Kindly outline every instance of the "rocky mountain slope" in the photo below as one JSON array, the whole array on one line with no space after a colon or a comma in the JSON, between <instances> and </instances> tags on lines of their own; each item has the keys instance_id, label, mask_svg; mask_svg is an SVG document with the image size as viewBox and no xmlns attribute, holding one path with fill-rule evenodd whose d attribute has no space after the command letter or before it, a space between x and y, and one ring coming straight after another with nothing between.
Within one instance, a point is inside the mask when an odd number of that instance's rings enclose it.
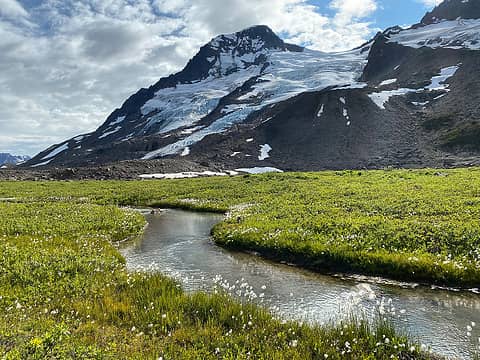
<instances>
[{"instance_id":1,"label":"rocky mountain slope","mask_svg":"<svg viewBox=\"0 0 480 360\"><path fill-rule=\"evenodd\" d=\"M407 29L395 27L378 34L372 41L356 49L340 53L324 53L285 43L266 26L257 26L234 34L218 36L202 48L180 73L162 79L148 89L142 89L126 101L121 108L114 111L94 133L79 136L45 150L26 164L31 167L60 166L89 166L125 160L142 160L163 159L169 164L189 162L194 168L227 169L262 167L273 167L285 170L308 170L358 168L448 166L476 164L480 148L480 25L479 0L447 0L425 16L422 22Z\"/></svg>"}]
</instances>

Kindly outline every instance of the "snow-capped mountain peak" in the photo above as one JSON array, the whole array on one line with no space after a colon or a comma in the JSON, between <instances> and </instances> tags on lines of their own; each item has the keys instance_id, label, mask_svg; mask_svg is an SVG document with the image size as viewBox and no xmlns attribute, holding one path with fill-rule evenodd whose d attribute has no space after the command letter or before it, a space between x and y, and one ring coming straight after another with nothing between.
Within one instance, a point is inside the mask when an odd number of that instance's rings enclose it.
<instances>
[{"instance_id":1,"label":"snow-capped mountain peak","mask_svg":"<svg viewBox=\"0 0 480 360\"><path fill-rule=\"evenodd\" d=\"M213 50L240 56L251 53L255 53L266 49L273 50L279 50L302 51L301 47L295 45L287 44L274 33L268 26L262 25L257 25L235 33L219 35L210 41L206 46L212 48Z\"/></svg>"},{"instance_id":2,"label":"snow-capped mountain peak","mask_svg":"<svg viewBox=\"0 0 480 360\"><path fill-rule=\"evenodd\" d=\"M206 45L206 49L210 50L211 55L206 58L211 65L211 69L208 73L209 76L224 76L253 65L264 65L267 61L268 53L272 51L285 51L287 50L299 52L303 50L301 47L285 44L268 26L255 26L239 32L231 34L217 36Z\"/></svg>"},{"instance_id":3,"label":"snow-capped mountain peak","mask_svg":"<svg viewBox=\"0 0 480 360\"><path fill-rule=\"evenodd\" d=\"M211 76L223 76L228 75L240 69L244 69L254 64L259 65L266 61L265 54L271 51L292 51L299 52L304 51L302 47L285 43L269 27L262 25L258 25L235 33L220 35L214 38L204 46L200 50L188 63L184 69L179 73L174 75L176 82L168 84L170 86L180 84L190 83L203 80ZM158 82L155 87L160 85Z\"/></svg>"}]
</instances>

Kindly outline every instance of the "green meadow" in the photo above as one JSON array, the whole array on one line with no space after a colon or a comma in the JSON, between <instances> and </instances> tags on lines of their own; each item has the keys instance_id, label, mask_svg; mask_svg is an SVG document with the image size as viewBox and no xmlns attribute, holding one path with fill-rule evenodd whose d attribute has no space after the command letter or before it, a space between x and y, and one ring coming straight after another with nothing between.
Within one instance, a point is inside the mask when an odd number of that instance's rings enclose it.
<instances>
[{"instance_id":1,"label":"green meadow","mask_svg":"<svg viewBox=\"0 0 480 360\"><path fill-rule=\"evenodd\" d=\"M292 262L317 271L355 273L383 276L394 279L461 287L480 287L480 169L440 170L299 173L160 181L102 182L0 182L0 198L13 198L19 202L31 201L89 203L102 205L175 207L203 211L228 212L228 219L214 228L213 235L218 244L233 248L257 251L265 256Z\"/></svg>"},{"instance_id":2,"label":"green meadow","mask_svg":"<svg viewBox=\"0 0 480 360\"><path fill-rule=\"evenodd\" d=\"M138 206L171 207L228 213L226 219L212 230L215 241L224 247L255 251L272 259L292 262L317 271L378 275L395 279L462 287L480 287L480 169L445 170L299 173L160 181L0 182L0 353L3 359L340 359L429 359L431 355L424 354L402 334L397 334L388 322L369 324L357 318L341 325L313 326L277 319L267 311L252 304L236 302L225 294L184 293L177 283L159 274L129 273L117 248L119 242L138 239L145 227L143 216L125 207Z\"/></svg>"}]
</instances>

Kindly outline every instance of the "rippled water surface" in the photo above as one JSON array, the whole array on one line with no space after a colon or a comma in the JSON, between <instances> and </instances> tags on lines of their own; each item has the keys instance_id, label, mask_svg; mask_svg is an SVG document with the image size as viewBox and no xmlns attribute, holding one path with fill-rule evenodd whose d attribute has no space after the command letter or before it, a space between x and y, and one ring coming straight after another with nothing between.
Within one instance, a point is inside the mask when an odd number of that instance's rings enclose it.
<instances>
[{"instance_id":1,"label":"rippled water surface","mask_svg":"<svg viewBox=\"0 0 480 360\"><path fill-rule=\"evenodd\" d=\"M435 290L429 288L388 285L352 279L344 279L316 274L296 268L263 260L253 255L227 251L214 245L210 237L210 229L223 218L219 215L197 213L175 210L168 210L159 214L146 216L149 224L142 242L135 246L122 250L131 270L146 269L156 270L179 280L187 291L200 290L211 290L215 285L229 290L233 295L251 299L273 309L282 316L306 321L323 323L332 320L338 320L352 312L370 317L381 309L394 318L398 327L438 353L454 358L467 359L471 357L471 350L480 335L480 296L472 293ZM472 322L476 323L469 338L467 331Z\"/></svg>"}]
</instances>

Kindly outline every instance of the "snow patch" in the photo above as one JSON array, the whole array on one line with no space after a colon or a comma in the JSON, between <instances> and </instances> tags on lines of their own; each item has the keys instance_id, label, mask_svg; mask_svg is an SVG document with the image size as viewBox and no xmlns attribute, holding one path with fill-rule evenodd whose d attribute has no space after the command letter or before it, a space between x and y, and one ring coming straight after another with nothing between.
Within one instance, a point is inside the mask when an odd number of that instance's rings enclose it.
<instances>
[{"instance_id":1,"label":"snow patch","mask_svg":"<svg viewBox=\"0 0 480 360\"><path fill-rule=\"evenodd\" d=\"M405 95L412 92L417 92L417 90L413 89L404 88L400 88L400 89L385 91L379 92L375 92L367 95L370 97L370 98L380 109L385 110L385 106L388 101L389 101L391 97Z\"/></svg>"},{"instance_id":2,"label":"snow patch","mask_svg":"<svg viewBox=\"0 0 480 360\"><path fill-rule=\"evenodd\" d=\"M240 172L251 174L256 174L273 173L283 173L283 171L279 169L271 167L256 167L252 168L245 168L235 169L235 171Z\"/></svg>"},{"instance_id":3,"label":"snow patch","mask_svg":"<svg viewBox=\"0 0 480 360\"><path fill-rule=\"evenodd\" d=\"M427 91L451 91L448 89L449 85L445 83L448 79L455 75L456 71L459 69L459 65L442 68L440 71L440 75L432 77L431 84L423 89L417 89L401 88L399 89L372 93L368 95L373 102L380 108L384 111L386 103L390 100L391 97L405 95L411 93L421 93ZM439 99L447 94L443 94L433 99L435 100ZM422 103L412 103L415 105L422 105Z\"/></svg>"},{"instance_id":4,"label":"snow patch","mask_svg":"<svg viewBox=\"0 0 480 360\"><path fill-rule=\"evenodd\" d=\"M379 85L380 87L396 83L397 81L397 80L395 77L394 79L390 79L382 81Z\"/></svg>"},{"instance_id":5,"label":"snow patch","mask_svg":"<svg viewBox=\"0 0 480 360\"><path fill-rule=\"evenodd\" d=\"M102 139L107 137L117 132L123 128L121 126L117 126L114 130L108 131L104 133L102 134L104 135L99 136L98 139Z\"/></svg>"},{"instance_id":6,"label":"snow patch","mask_svg":"<svg viewBox=\"0 0 480 360\"><path fill-rule=\"evenodd\" d=\"M433 99L433 100L437 100L441 98L442 98L448 94L442 94L438 96Z\"/></svg>"},{"instance_id":7,"label":"snow patch","mask_svg":"<svg viewBox=\"0 0 480 360\"><path fill-rule=\"evenodd\" d=\"M140 178L145 179L182 179L189 178L206 177L221 176L238 175L238 173L233 171L223 172L219 172L205 171L203 172L186 172L176 173L154 174L145 174L139 175Z\"/></svg>"},{"instance_id":8,"label":"snow patch","mask_svg":"<svg viewBox=\"0 0 480 360\"><path fill-rule=\"evenodd\" d=\"M235 124L245 121L251 111L250 109L246 109L229 114L212 123L211 125L198 131L183 139L159 149L146 154L142 159L146 160L180 153L185 147L190 146L200 141L204 138L209 135L222 133L230 128Z\"/></svg>"},{"instance_id":9,"label":"snow patch","mask_svg":"<svg viewBox=\"0 0 480 360\"><path fill-rule=\"evenodd\" d=\"M427 102L412 102L413 105L418 106L424 106L430 103L428 102L430 101L425 101Z\"/></svg>"},{"instance_id":10,"label":"snow patch","mask_svg":"<svg viewBox=\"0 0 480 360\"><path fill-rule=\"evenodd\" d=\"M34 167L32 168L43 166L48 164L54 159L49 159L51 160L48 160L44 162L33 165L30 167Z\"/></svg>"},{"instance_id":11,"label":"snow patch","mask_svg":"<svg viewBox=\"0 0 480 360\"><path fill-rule=\"evenodd\" d=\"M319 118L323 115L324 111L324 109L325 105L323 104L322 104L320 109L317 114L318 119Z\"/></svg>"},{"instance_id":12,"label":"snow patch","mask_svg":"<svg viewBox=\"0 0 480 360\"><path fill-rule=\"evenodd\" d=\"M86 136L85 135L81 135L79 136L78 136L74 138L73 137L73 141L78 142L82 141Z\"/></svg>"},{"instance_id":13,"label":"snow patch","mask_svg":"<svg viewBox=\"0 0 480 360\"><path fill-rule=\"evenodd\" d=\"M186 147L180 155L180 156L184 157L189 155L190 153L190 148L188 147Z\"/></svg>"},{"instance_id":14,"label":"snow patch","mask_svg":"<svg viewBox=\"0 0 480 360\"><path fill-rule=\"evenodd\" d=\"M212 76L202 81L191 84L179 84L175 87L162 89L155 93L155 97L147 102L141 109L141 112L148 120L141 130L141 133L147 134L153 126L158 127L158 133L163 134L184 127L192 126L210 113L215 110L222 98L226 96L231 92L242 85L251 77L259 75L261 68L245 71L234 72L228 76L222 77L218 77Z\"/></svg>"},{"instance_id":15,"label":"snow patch","mask_svg":"<svg viewBox=\"0 0 480 360\"><path fill-rule=\"evenodd\" d=\"M259 89L255 89L237 98L237 100L242 101L249 100L257 97L262 94L261 93Z\"/></svg>"},{"instance_id":16,"label":"snow patch","mask_svg":"<svg viewBox=\"0 0 480 360\"><path fill-rule=\"evenodd\" d=\"M52 158L56 156L62 152L68 149L69 149L68 143L64 143L56 148L48 154L40 159L41 160L46 160ZM39 166L44 165L43 162L41 165L37 165Z\"/></svg>"},{"instance_id":17,"label":"snow patch","mask_svg":"<svg viewBox=\"0 0 480 360\"><path fill-rule=\"evenodd\" d=\"M197 126L195 127L182 130L180 134L183 135L189 135L203 128L205 126Z\"/></svg>"},{"instance_id":18,"label":"snow patch","mask_svg":"<svg viewBox=\"0 0 480 360\"><path fill-rule=\"evenodd\" d=\"M455 74L459 68L459 66L452 66L441 69L440 74L440 75L433 77L429 86L424 89L429 90L440 90L451 91L448 89L449 85L445 83L448 79L455 75Z\"/></svg>"},{"instance_id":19,"label":"snow patch","mask_svg":"<svg viewBox=\"0 0 480 360\"><path fill-rule=\"evenodd\" d=\"M269 154L272 149L270 145L268 144L264 144L266 145L262 145L260 149L260 154L258 158L261 162L262 161L266 159L271 157L270 156Z\"/></svg>"},{"instance_id":20,"label":"snow patch","mask_svg":"<svg viewBox=\"0 0 480 360\"><path fill-rule=\"evenodd\" d=\"M121 116L119 117L115 120L109 124L109 127L111 127L120 123L124 121L126 117L127 116Z\"/></svg>"},{"instance_id":21,"label":"snow patch","mask_svg":"<svg viewBox=\"0 0 480 360\"><path fill-rule=\"evenodd\" d=\"M247 104L228 104L230 105L226 105L221 111L222 114L228 114L238 110L245 109L243 108L247 107Z\"/></svg>"},{"instance_id":22,"label":"snow patch","mask_svg":"<svg viewBox=\"0 0 480 360\"><path fill-rule=\"evenodd\" d=\"M368 86L368 84L366 83L361 82L357 82L357 83L350 84L338 86L334 86L333 89L362 89Z\"/></svg>"}]
</instances>

